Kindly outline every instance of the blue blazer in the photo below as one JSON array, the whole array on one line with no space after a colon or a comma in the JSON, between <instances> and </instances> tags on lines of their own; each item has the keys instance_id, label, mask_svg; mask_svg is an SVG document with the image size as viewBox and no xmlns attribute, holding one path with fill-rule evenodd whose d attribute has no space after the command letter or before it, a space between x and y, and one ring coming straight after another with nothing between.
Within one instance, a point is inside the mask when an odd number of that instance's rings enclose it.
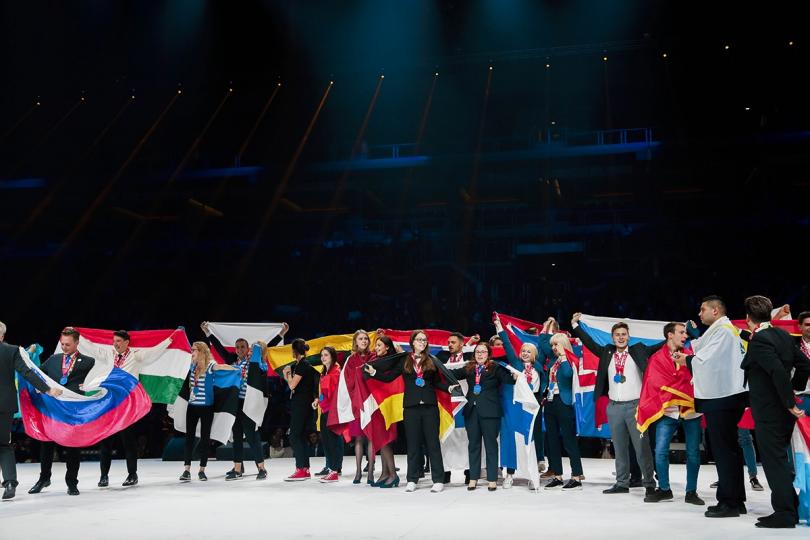
<instances>
[{"instance_id":1,"label":"blue blazer","mask_svg":"<svg viewBox=\"0 0 810 540\"><path fill-rule=\"evenodd\" d=\"M559 394L556 399L561 399L563 403L570 406L574 404L573 395L573 381L574 371L567 359L561 362L561 364L557 371L557 383L559 390Z\"/></svg>"}]
</instances>

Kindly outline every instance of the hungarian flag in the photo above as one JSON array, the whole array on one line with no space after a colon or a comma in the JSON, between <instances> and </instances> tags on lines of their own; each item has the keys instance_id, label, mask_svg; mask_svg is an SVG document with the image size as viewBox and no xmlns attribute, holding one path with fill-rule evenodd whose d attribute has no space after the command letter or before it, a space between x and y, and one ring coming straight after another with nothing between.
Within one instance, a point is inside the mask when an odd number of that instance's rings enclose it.
<instances>
[{"instance_id":1,"label":"hungarian flag","mask_svg":"<svg viewBox=\"0 0 810 540\"><path fill-rule=\"evenodd\" d=\"M684 416L694 412L694 392L691 382L692 376L686 367L675 364L667 347L663 347L650 357L643 379L641 394L636 414L637 427L641 433L645 432L651 424L661 418L664 414L665 409L675 406L679 407L680 416ZM684 352L691 355L692 351L687 348Z\"/></svg>"},{"instance_id":2,"label":"hungarian flag","mask_svg":"<svg viewBox=\"0 0 810 540\"><path fill-rule=\"evenodd\" d=\"M225 444L230 440L232 429L238 410L238 396L241 383L241 370L213 370L205 376L212 379L211 387L213 392L213 408L214 412L211 430L211 439ZM178 431L185 433L187 429L186 422L186 412L189 406L190 387L189 383L190 373L187 365L187 373L180 391L173 405L169 407L169 414L174 422L174 428ZM196 437L200 436L201 422L197 422Z\"/></svg>"},{"instance_id":3,"label":"hungarian flag","mask_svg":"<svg viewBox=\"0 0 810 540\"><path fill-rule=\"evenodd\" d=\"M33 363L24 349L20 348L20 353L25 363L30 367L52 388L62 389L62 395L55 397L40 393L24 378L19 377L22 420L27 435L41 441L52 441L67 447L88 447L130 426L148 413L151 407L151 402L143 386L130 374L118 368L112 368L96 388L85 387L90 395L79 394L65 388L51 379Z\"/></svg>"},{"instance_id":4,"label":"hungarian flag","mask_svg":"<svg viewBox=\"0 0 810 540\"><path fill-rule=\"evenodd\" d=\"M140 358L138 379L153 403L172 404L175 399L186 376L191 359L191 351L189 341L183 328L175 329L130 331L130 349L138 352ZM102 383L113 368L115 353L113 347L113 330L86 328L77 328L81 335L78 348L80 352L95 358L95 363L87 378L86 386L90 387ZM62 353L57 344L56 353Z\"/></svg>"}]
</instances>

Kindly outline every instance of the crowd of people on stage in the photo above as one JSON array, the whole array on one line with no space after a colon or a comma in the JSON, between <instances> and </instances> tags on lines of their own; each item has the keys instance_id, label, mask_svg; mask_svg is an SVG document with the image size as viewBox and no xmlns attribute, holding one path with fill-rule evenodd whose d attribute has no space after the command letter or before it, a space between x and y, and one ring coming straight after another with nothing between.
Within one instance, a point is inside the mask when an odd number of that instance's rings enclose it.
<instances>
[{"instance_id":1,"label":"crowd of people on stage","mask_svg":"<svg viewBox=\"0 0 810 540\"><path fill-rule=\"evenodd\" d=\"M552 317L536 330L538 344L526 342L517 351L498 315L492 317L496 333L487 341L453 332L442 355L431 355L427 331L412 331L407 354L383 332L355 331L350 354L344 360L332 346L311 352L305 339L291 341L291 361L280 374L289 391L289 439L296 468L285 481L311 480L310 461L314 446L321 445L326 467L316 475L323 483L339 482L347 440L353 444L355 459L354 485L362 482L363 460L367 462L367 485L393 489L401 484L393 448L398 429L404 430L407 445L406 492L416 491L419 480L429 474L433 492L442 492L451 477L444 467L439 432L438 392L458 392L457 385L439 373L445 368L466 387L466 403L462 411L468 442L469 469L465 473L466 490L475 490L484 474L488 491L511 486L515 470L500 471L498 439L502 416L500 388L524 377L541 406L543 422L535 422L535 448L545 484L534 489L574 491L582 488L585 479L577 430L574 393L576 364L571 342L576 339L598 358L594 397L608 399L606 414L615 456L615 484L602 492L613 496L643 486L645 503L673 500L669 470L670 442L679 429L683 432L686 450L685 503L706 505L697 492L701 442L706 434L717 468L716 505L706 508L707 518L735 517L746 513L745 469L752 489L761 490L750 431L739 424L749 413L775 513L759 519L757 527L788 528L799 522L790 443L796 420L804 415L810 401L796 398L806 392L810 366L810 311L804 311L796 317L801 334L797 340L771 323L772 316L781 317L788 307L776 311L768 298L755 295L744 300L748 330L739 331L729 320L723 299L710 295L700 304L699 321L708 328L701 335L694 321L666 323L659 343L631 343L631 327L620 321L611 328L611 343L600 344L580 326L580 312L572 315L570 332L563 332ZM244 440L248 443L259 481L268 477L256 423L244 410L249 362L264 357L266 347L276 345L290 330L286 324L271 343L236 341L235 352L228 351L202 323L206 339L191 344L182 482L191 481L192 457L198 435L202 449L207 449L214 415L211 382L216 371L240 371L239 408L233 427L233 466L224 479L236 480L244 476ZM10 444L12 416L17 410L16 371L40 392L56 397L65 389L80 393L96 358L79 351L80 332L69 326L60 333L60 351L43 362L40 370L60 385L49 385L20 357L19 348L3 343L7 327L0 322L0 458L5 500L14 498L17 485L15 458ZM360 410L349 425L330 430L337 417L335 396L341 383L350 389L362 379L389 382L402 377L402 425L376 426L389 442L377 449L360 426ZM112 352L97 350L115 365L137 377L145 352L129 349L129 334L122 330L114 333ZM138 484L136 443L131 427L116 434L125 451L127 471L124 487ZM28 492L35 495L50 485L55 442L41 444L40 477ZM79 448L64 448L68 494L78 495ZM101 470L99 487L109 486L112 438L100 442ZM275 432L269 453L278 457L290 454L281 443L282 433ZM205 481L208 453L202 450L196 477ZM663 389L672 397L646 412ZM503 347L506 361L495 361L492 350ZM566 478L562 457L564 450L570 461L570 475ZM215 362L211 349L215 349L225 363ZM312 439L316 420L321 434ZM379 475L375 470L377 453L381 462ZM310 357L318 356L317 370Z\"/></svg>"}]
</instances>

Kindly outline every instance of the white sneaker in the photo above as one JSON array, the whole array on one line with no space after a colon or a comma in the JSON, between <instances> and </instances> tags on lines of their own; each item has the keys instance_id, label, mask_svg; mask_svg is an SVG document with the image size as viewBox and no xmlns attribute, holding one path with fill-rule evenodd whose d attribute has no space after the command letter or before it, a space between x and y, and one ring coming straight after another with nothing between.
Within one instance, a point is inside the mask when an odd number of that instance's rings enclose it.
<instances>
[{"instance_id":1,"label":"white sneaker","mask_svg":"<svg viewBox=\"0 0 810 540\"><path fill-rule=\"evenodd\" d=\"M408 482L405 489L405 492L414 492L416 489L416 483L412 482Z\"/></svg>"},{"instance_id":2,"label":"white sneaker","mask_svg":"<svg viewBox=\"0 0 810 540\"><path fill-rule=\"evenodd\" d=\"M508 489L512 488L513 484L513 475L507 475L504 479L502 483L502 488L504 489Z\"/></svg>"},{"instance_id":3,"label":"white sneaker","mask_svg":"<svg viewBox=\"0 0 810 540\"><path fill-rule=\"evenodd\" d=\"M444 483L434 483L430 491L434 493L442 492L444 487Z\"/></svg>"}]
</instances>

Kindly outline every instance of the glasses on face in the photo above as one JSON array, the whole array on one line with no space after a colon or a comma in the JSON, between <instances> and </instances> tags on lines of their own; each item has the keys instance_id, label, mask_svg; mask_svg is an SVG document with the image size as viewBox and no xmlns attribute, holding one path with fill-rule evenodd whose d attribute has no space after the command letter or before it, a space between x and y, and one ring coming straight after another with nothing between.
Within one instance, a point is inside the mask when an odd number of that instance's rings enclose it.
<instances>
[{"instance_id":1,"label":"glasses on face","mask_svg":"<svg viewBox=\"0 0 810 540\"><path fill-rule=\"evenodd\" d=\"M475 354L481 355L485 355L488 354L488 351L484 350L480 351L475 351Z\"/></svg>"},{"instance_id":2,"label":"glasses on face","mask_svg":"<svg viewBox=\"0 0 810 540\"><path fill-rule=\"evenodd\" d=\"M414 342L426 342L429 340L426 338L418 338L414 339Z\"/></svg>"}]
</instances>

